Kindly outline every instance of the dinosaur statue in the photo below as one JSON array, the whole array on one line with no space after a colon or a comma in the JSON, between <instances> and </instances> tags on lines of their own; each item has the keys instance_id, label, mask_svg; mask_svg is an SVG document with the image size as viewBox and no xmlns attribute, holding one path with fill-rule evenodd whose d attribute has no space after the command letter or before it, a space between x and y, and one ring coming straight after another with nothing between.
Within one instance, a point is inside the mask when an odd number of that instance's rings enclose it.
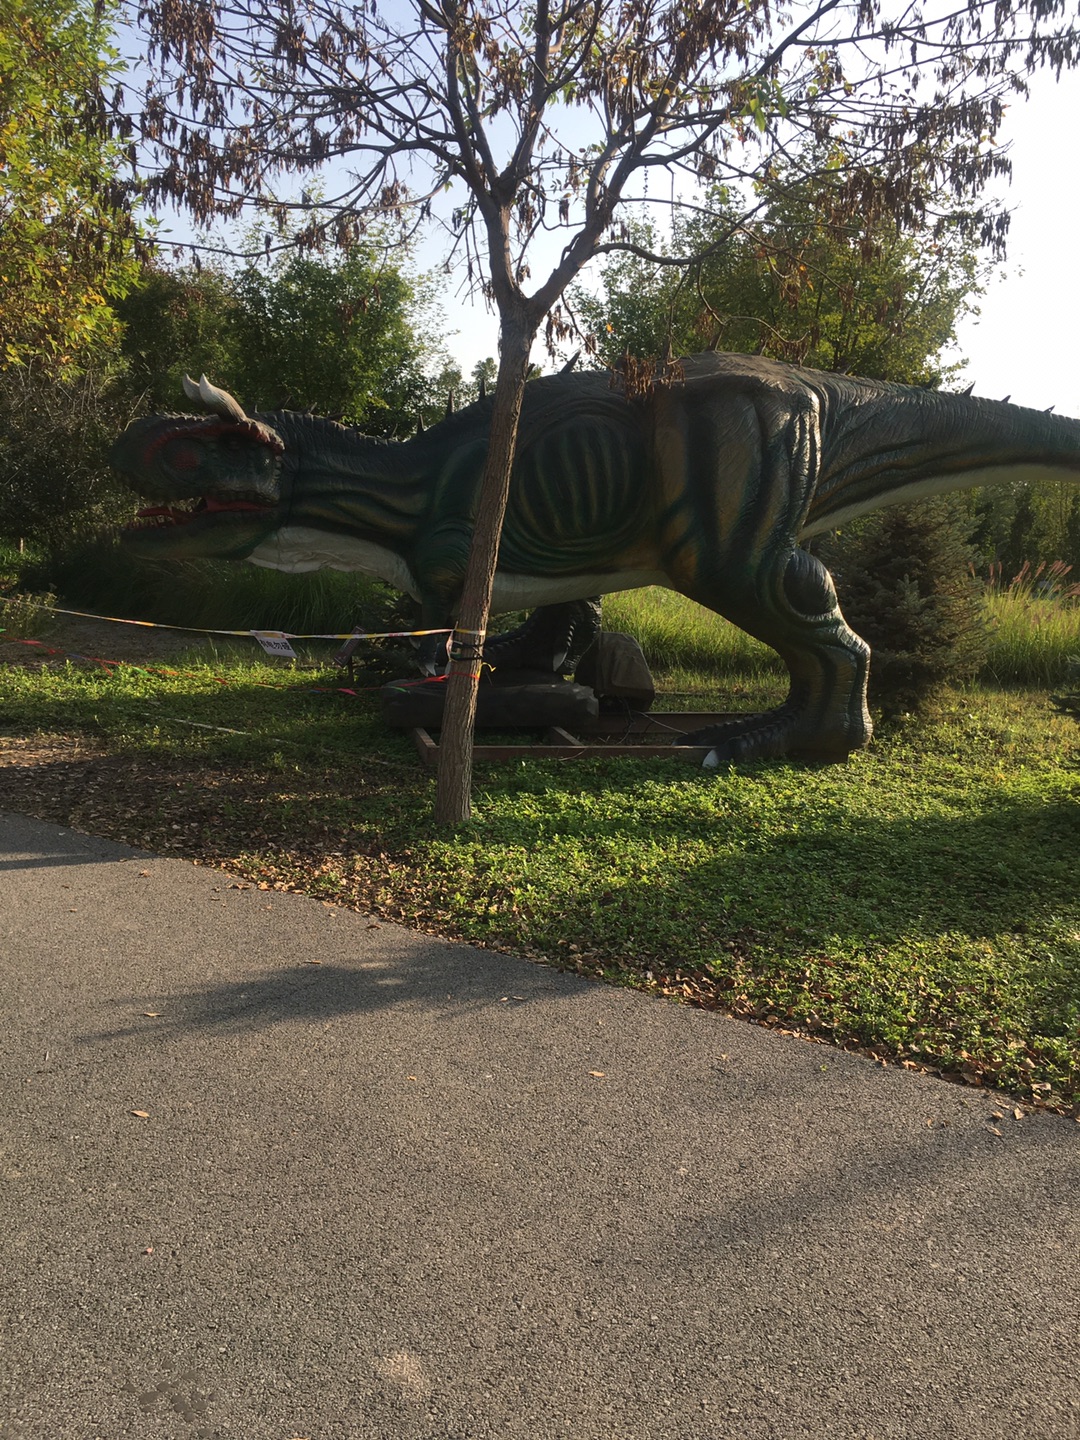
<instances>
[{"instance_id":1,"label":"dinosaur statue","mask_svg":"<svg viewBox=\"0 0 1080 1440\"><path fill-rule=\"evenodd\" d=\"M796 368L759 357L709 353L680 361L672 379L630 398L604 373L561 374L531 381L526 388L515 467L493 594L493 613L555 604L639 586L665 585L714 610L776 650L791 672L786 702L762 716L687 734L680 743L712 746L711 764L788 755L838 759L871 739L866 689L870 649L845 623L828 570L799 543L876 508L958 488L1009 481L1080 476L1080 422L1007 404ZM185 386L211 412L209 416L155 416L133 422L115 444L110 460L140 495L153 501L125 534L128 546L147 555L227 557L292 572L327 567L373 574L420 600L425 629L451 624L462 582L493 400L484 398L405 442L376 441L326 420L288 412L247 415L236 401L204 380Z\"/></svg>"}]
</instances>

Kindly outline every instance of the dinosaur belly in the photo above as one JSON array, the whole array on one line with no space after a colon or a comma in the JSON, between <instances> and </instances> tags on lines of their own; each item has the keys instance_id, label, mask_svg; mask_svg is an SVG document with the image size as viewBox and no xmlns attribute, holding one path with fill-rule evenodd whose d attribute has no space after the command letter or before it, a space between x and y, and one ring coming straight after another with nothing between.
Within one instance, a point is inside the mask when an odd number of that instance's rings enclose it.
<instances>
[{"instance_id":1,"label":"dinosaur belly","mask_svg":"<svg viewBox=\"0 0 1080 1440\"><path fill-rule=\"evenodd\" d=\"M421 586L404 560L392 550L361 538L307 527L283 527L246 557L250 563L291 573L302 573L324 568L365 574L381 580L419 600ZM663 572L647 568L618 571L581 573L547 577L507 571L496 572L491 610L501 613L652 585L670 586L669 577Z\"/></svg>"},{"instance_id":2,"label":"dinosaur belly","mask_svg":"<svg viewBox=\"0 0 1080 1440\"><path fill-rule=\"evenodd\" d=\"M651 570L628 570L606 573L576 574L545 578L518 573L497 571L492 596L492 613L503 613L654 585L670 587L669 577L663 572Z\"/></svg>"},{"instance_id":3,"label":"dinosaur belly","mask_svg":"<svg viewBox=\"0 0 1080 1440\"><path fill-rule=\"evenodd\" d=\"M419 593L415 578L404 560L392 550L361 538L307 527L293 526L283 528L256 548L247 558L250 563L291 573L302 573L324 568L361 573L379 579L418 599Z\"/></svg>"}]
</instances>

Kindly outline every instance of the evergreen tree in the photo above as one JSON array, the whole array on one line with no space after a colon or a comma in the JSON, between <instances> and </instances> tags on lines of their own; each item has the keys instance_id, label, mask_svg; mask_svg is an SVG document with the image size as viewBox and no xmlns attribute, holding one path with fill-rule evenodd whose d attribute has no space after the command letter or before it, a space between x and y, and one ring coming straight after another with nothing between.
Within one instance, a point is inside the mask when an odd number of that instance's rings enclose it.
<instances>
[{"instance_id":1,"label":"evergreen tree","mask_svg":"<svg viewBox=\"0 0 1080 1440\"><path fill-rule=\"evenodd\" d=\"M927 710L943 686L973 677L986 653L986 637L981 607L981 587L970 571L973 552L965 537L971 521L956 496L944 496L875 513L851 528L853 533L824 547L826 563L834 570L842 606L849 625L871 645L870 700L888 717Z\"/></svg>"},{"instance_id":2,"label":"evergreen tree","mask_svg":"<svg viewBox=\"0 0 1080 1440\"><path fill-rule=\"evenodd\" d=\"M1018 499L1010 521L1007 538L1000 556L1003 578L1006 582L1014 578L1021 570L1025 563L1034 563L1036 559L1034 536L1036 525L1036 515L1031 486L1026 484L1018 487Z\"/></svg>"}]
</instances>

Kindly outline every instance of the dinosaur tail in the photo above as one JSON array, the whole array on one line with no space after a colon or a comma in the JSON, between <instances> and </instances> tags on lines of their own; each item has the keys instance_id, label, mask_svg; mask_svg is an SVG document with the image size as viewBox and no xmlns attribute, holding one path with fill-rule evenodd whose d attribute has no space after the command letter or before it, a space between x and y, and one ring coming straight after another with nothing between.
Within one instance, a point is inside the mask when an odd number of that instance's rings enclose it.
<instances>
[{"instance_id":1,"label":"dinosaur tail","mask_svg":"<svg viewBox=\"0 0 1080 1440\"><path fill-rule=\"evenodd\" d=\"M1080 481L1080 422L1001 402L894 387L873 395L859 394L859 403L831 405L822 427L822 459L819 477L800 533L805 538L836 528L859 515L891 505L981 485L1056 478Z\"/></svg>"}]
</instances>

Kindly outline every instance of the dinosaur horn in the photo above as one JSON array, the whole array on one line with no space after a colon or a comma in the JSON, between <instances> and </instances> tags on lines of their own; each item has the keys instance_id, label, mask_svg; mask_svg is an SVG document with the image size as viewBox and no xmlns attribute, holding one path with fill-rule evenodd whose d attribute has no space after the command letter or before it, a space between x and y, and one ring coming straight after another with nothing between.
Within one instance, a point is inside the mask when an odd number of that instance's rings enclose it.
<instances>
[{"instance_id":1,"label":"dinosaur horn","mask_svg":"<svg viewBox=\"0 0 1080 1440\"><path fill-rule=\"evenodd\" d=\"M454 391L451 389L448 394L446 409L446 416L449 417L455 412L455 400Z\"/></svg>"},{"instance_id":2,"label":"dinosaur horn","mask_svg":"<svg viewBox=\"0 0 1080 1440\"><path fill-rule=\"evenodd\" d=\"M241 405L227 392L211 384L205 375L201 376L197 385L186 373L183 378L183 388L188 398L199 401L204 407L226 419L241 422L248 419Z\"/></svg>"},{"instance_id":3,"label":"dinosaur horn","mask_svg":"<svg viewBox=\"0 0 1080 1440\"><path fill-rule=\"evenodd\" d=\"M560 372L562 374L568 374L572 372L581 354L580 348L563 366Z\"/></svg>"}]
</instances>

